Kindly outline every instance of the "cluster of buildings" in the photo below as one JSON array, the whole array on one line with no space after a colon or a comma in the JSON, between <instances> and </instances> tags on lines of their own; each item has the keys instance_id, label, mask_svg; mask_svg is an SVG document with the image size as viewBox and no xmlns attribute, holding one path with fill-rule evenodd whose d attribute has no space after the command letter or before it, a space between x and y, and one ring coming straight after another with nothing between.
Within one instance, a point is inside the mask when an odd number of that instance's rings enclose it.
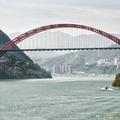
<instances>
[{"instance_id":1,"label":"cluster of buildings","mask_svg":"<svg viewBox=\"0 0 120 120\"><path fill-rule=\"evenodd\" d=\"M70 65L54 65L53 68L53 74L72 74L72 66Z\"/></svg>"},{"instance_id":2,"label":"cluster of buildings","mask_svg":"<svg viewBox=\"0 0 120 120\"><path fill-rule=\"evenodd\" d=\"M98 60L97 63L98 66L104 66L102 65L107 66L117 66L117 69L120 65L120 62L118 58L114 58L113 60L103 59Z\"/></svg>"},{"instance_id":3,"label":"cluster of buildings","mask_svg":"<svg viewBox=\"0 0 120 120\"><path fill-rule=\"evenodd\" d=\"M104 66L116 66L116 68L119 68L120 66L120 62L119 58L115 58L111 60L112 59L107 58L109 59L105 58L107 59L100 59L93 63L86 62L85 65L89 65L94 64L99 67Z\"/></svg>"}]
</instances>

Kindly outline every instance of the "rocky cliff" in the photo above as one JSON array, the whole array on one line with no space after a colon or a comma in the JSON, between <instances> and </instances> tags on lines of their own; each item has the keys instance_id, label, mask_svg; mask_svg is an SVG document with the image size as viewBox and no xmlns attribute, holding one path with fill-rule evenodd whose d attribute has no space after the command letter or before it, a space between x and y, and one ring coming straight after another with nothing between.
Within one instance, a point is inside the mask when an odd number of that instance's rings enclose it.
<instances>
[{"instance_id":1,"label":"rocky cliff","mask_svg":"<svg viewBox=\"0 0 120 120\"><path fill-rule=\"evenodd\" d=\"M113 83L112 84L113 86L117 86L120 87L120 73L118 74L117 74L115 79Z\"/></svg>"},{"instance_id":2,"label":"rocky cliff","mask_svg":"<svg viewBox=\"0 0 120 120\"><path fill-rule=\"evenodd\" d=\"M0 79L13 79L20 78L18 79L34 78L51 78L51 75L42 68L36 64L34 64L32 60L25 54L23 53L25 52L19 51L21 52L16 51L18 52L8 52L4 54L4 56L0 58ZM0 46L4 45L5 44L10 41L10 39L4 32L0 30ZM16 46L14 47L12 48L14 49L20 49Z\"/></svg>"}]
</instances>

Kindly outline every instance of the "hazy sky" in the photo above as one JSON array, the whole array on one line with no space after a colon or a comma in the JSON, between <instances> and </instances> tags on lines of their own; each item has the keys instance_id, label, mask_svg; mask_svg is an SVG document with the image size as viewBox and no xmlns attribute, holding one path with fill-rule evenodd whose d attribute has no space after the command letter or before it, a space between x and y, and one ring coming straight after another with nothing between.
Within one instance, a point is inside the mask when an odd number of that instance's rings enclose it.
<instances>
[{"instance_id":1,"label":"hazy sky","mask_svg":"<svg viewBox=\"0 0 120 120\"><path fill-rule=\"evenodd\" d=\"M6 34L18 31L23 32L30 30L34 28L46 25L60 23L72 23L85 25L97 28L105 31L111 33L120 33L120 0L0 0L0 29L2 29Z\"/></svg>"}]
</instances>

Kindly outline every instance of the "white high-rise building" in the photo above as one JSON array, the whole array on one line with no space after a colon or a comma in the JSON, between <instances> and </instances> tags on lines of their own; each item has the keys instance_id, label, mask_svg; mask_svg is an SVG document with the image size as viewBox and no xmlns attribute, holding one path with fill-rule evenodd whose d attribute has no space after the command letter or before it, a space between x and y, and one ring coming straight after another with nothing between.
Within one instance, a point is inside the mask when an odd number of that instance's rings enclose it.
<instances>
[{"instance_id":1,"label":"white high-rise building","mask_svg":"<svg viewBox=\"0 0 120 120\"><path fill-rule=\"evenodd\" d=\"M62 65L61 68L61 73L63 73L64 75L65 71L65 65Z\"/></svg>"},{"instance_id":2,"label":"white high-rise building","mask_svg":"<svg viewBox=\"0 0 120 120\"><path fill-rule=\"evenodd\" d=\"M72 74L72 66L70 65L68 65L68 73L71 74Z\"/></svg>"},{"instance_id":3,"label":"white high-rise building","mask_svg":"<svg viewBox=\"0 0 120 120\"><path fill-rule=\"evenodd\" d=\"M101 60L97 60L97 63L99 66L104 64L106 61L105 59L99 59Z\"/></svg>"},{"instance_id":4,"label":"white high-rise building","mask_svg":"<svg viewBox=\"0 0 120 120\"><path fill-rule=\"evenodd\" d=\"M63 65L62 68L62 73L67 74L72 74L72 69L71 65Z\"/></svg>"},{"instance_id":5,"label":"white high-rise building","mask_svg":"<svg viewBox=\"0 0 120 120\"><path fill-rule=\"evenodd\" d=\"M115 58L114 61L114 65L118 65L118 58Z\"/></svg>"},{"instance_id":6,"label":"white high-rise building","mask_svg":"<svg viewBox=\"0 0 120 120\"><path fill-rule=\"evenodd\" d=\"M61 69L60 66L56 65L54 65L53 68L53 74L56 74L61 73Z\"/></svg>"},{"instance_id":7,"label":"white high-rise building","mask_svg":"<svg viewBox=\"0 0 120 120\"><path fill-rule=\"evenodd\" d=\"M53 74L61 74L59 73L66 74L72 74L72 66L70 65L64 65L60 66L58 65L54 65L53 68Z\"/></svg>"},{"instance_id":8,"label":"white high-rise building","mask_svg":"<svg viewBox=\"0 0 120 120\"><path fill-rule=\"evenodd\" d=\"M65 73L68 73L68 65L65 65Z\"/></svg>"}]
</instances>

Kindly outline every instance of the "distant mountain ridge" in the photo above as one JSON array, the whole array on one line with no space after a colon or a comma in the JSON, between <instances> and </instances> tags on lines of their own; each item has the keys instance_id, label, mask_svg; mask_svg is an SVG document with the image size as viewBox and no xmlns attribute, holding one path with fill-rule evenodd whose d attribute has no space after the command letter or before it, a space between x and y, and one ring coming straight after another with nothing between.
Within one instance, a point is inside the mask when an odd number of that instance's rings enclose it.
<instances>
[{"instance_id":1,"label":"distant mountain ridge","mask_svg":"<svg viewBox=\"0 0 120 120\"><path fill-rule=\"evenodd\" d=\"M116 74L120 72L120 50L93 50L89 51L85 50L86 51L81 51L73 52L63 55L57 57L51 58L44 60L36 59L36 62L39 62L42 67L47 69L51 69L51 72L54 65L60 66L63 65L71 65L73 69L73 71L81 71L87 73L105 74Z\"/></svg>"},{"instance_id":2,"label":"distant mountain ridge","mask_svg":"<svg viewBox=\"0 0 120 120\"><path fill-rule=\"evenodd\" d=\"M72 36L66 33L59 31L53 32L48 31L32 36L29 40L29 37L26 41L27 44L27 40L29 45L30 41L32 43L34 39L35 43L39 42L37 43L39 44L35 45L29 46L29 48L57 48L61 47L64 48L64 47L69 48L79 48L96 47L103 47L103 46L107 47L113 44L116 44L113 41L101 35L95 34L83 34L76 36ZM115 35L118 36L120 37L120 35Z\"/></svg>"},{"instance_id":3,"label":"distant mountain ridge","mask_svg":"<svg viewBox=\"0 0 120 120\"><path fill-rule=\"evenodd\" d=\"M96 39L94 38L99 38L100 40L103 39L103 36L99 35L99 36L96 34L83 34L76 36L72 36L66 33L59 31L45 31L47 32L43 32L39 34L32 36L24 41L26 41L25 45L26 44L30 44L30 42L32 43L33 41L38 42L38 46L39 44L43 44L42 41L43 43L42 39L44 38L44 44L47 44L47 47L54 47L57 41L60 44L58 45L61 46L65 46L63 45L67 43L66 37L67 38L73 40L71 41L76 41L74 42L73 42L73 46L78 46L77 44L79 43L77 42L79 38L81 38L83 42L82 43L84 44L80 47L89 47L89 42L85 42L88 41L89 38L93 40L92 43L94 48L95 45L96 47ZM39 56L39 58L43 58L56 57L60 55L59 52L53 52L55 51L47 52L42 52L42 51L38 53L36 51L36 55L35 52L25 52L29 57L33 59L37 59ZM23 33L20 32L17 32L7 35L12 39L20 35L21 34ZM108 44L107 46L114 44L116 44L113 41L106 38L107 39L106 43L108 40ZM99 44L102 46L104 46L105 43L100 41L99 40ZM120 38L120 34L112 34L115 36L119 38ZM57 35L61 37L57 37L57 39L56 41L56 37ZM35 48L34 43L33 46L32 44L33 48ZM37 40L34 39L36 38Z\"/></svg>"}]
</instances>

